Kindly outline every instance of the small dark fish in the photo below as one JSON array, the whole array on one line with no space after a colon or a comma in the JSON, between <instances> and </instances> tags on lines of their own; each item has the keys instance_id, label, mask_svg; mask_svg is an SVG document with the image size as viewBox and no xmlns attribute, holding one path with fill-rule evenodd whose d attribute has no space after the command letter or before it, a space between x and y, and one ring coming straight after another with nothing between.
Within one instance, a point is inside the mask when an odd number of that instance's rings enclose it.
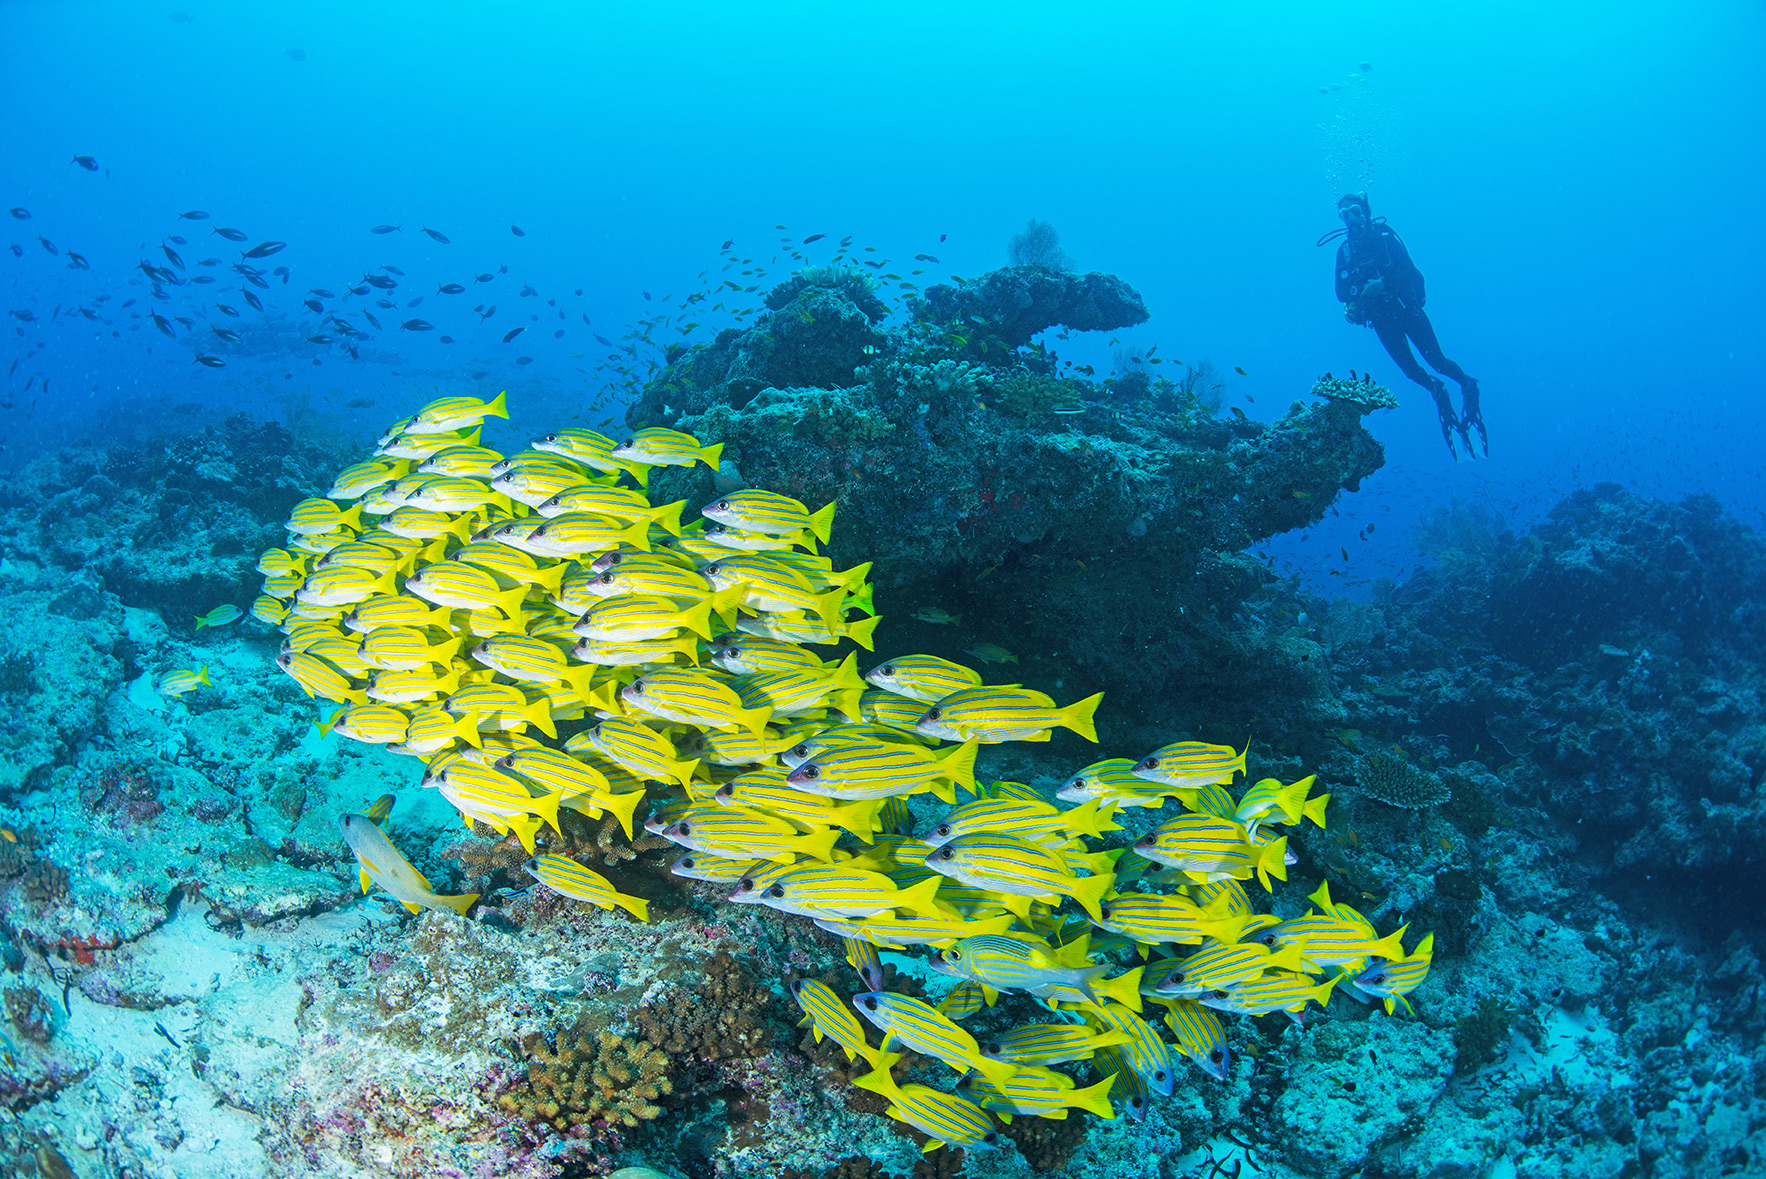
<instances>
[{"instance_id":1,"label":"small dark fish","mask_svg":"<svg viewBox=\"0 0 1766 1179\"><path fill-rule=\"evenodd\" d=\"M408 309L413 308L421 304L424 300L425 296L417 296L407 301L404 306Z\"/></svg>"},{"instance_id":2,"label":"small dark fish","mask_svg":"<svg viewBox=\"0 0 1766 1179\"><path fill-rule=\"evenodd\" d=\"M66 255L70 269L89 270L90 266L88 260L82 255L72 251L68 251Z\"/></svg>"},{"instance_id":3,"label":"small dark fish","mask_svg":"<svg viewBox=\"0 0 1766 1179\"><path fill-rule=\"evenodd\" d=\"M188 281L194 284L202 285L211 284L217 281L214 276L206 275L200 275L191 277Z\"/></svg>"},{"instance_id":4,"label":"small dark fish","mask_svg":"<svg viewBox=\"0 0 1766 1179\"><path fill-rule=\"evenodd\" d=\"M348 289L350 294L362 296L369 294L372 288L366 284L362 284ZM378 301L378 305L385 307L394 305L383 299Z\"/></svg>"},{"instance_id":5,"label":"small dark fish","mask_svg":"<svg viewBox=\"0 0 1766 1179\"><path fill-rule=\"evenodd\" d=\"M395 309L397 305L394 301L384 298L375 300L375 305L387 310ZM367 293L368 287L354 288L351 293L362 294Z\"/></svg>"},{"instance_id":6,"label":"small dark fish","mask_svg":"<svg viewBox=\"0 0 1766 1179\"><path fill-rule=\"evenodd\" d=\"M240 313L234 308L228 305L216 303L216 308L222 312L232 317L238 317Z\"/></svg>"},{"instance_id":7,"label":"small dark fish","mask_svg":"<svg viewBox=\"0 0 1766 1179\"><path fill-rule=\"evenodd\" d=\"M449 283L447 284L438 286L438 293L449 294L459 294L464 292L465 288L463 285L456 283Z\"/></svg>"},{"instance_id":8,"label":"small dark fish","mask_svg":"<svg viewBox=\"0 0 1766 1179\"><path fill-rule=\"evenodd\" d=\"M225 367L225 362L221 358L210 355L199 355L194 358L196 362L208 367L215 368Z\"/></svg>"},{"instance_id":9,"label":"small dark fish","mask_svg":"<svg viewBox=\"0 0 1766 1179\"><path fill-rule=\"evenodd\" d=\"M652 297L650 293L646 290L641 292L643 297L646 301L652 301Z\"/></svg>"},{"instance_id":10,"label":"small dark fish","mask_svg":"<svg viewBox=\"0 0 1766 1179\"><path fill-rule=\"evenodd\" d=\"M1248 376L1248 374L1244 368L1239 366L1235 366L1234 371L1241 376Z\"/></svg>"},{"instance_id":11,"label":"small dark fish","mask_svg":"<svg viewBox=\"0 0 1766 1179\"><path fill-rule=\"evenodd\" d=\"M563 329L559 329L554 332L554 338L558 339L563 337L565 333Z\"/></svg>"},{"instance_id":12,"label":"small dark fish","mask_svg":"<svg viewBox=\"0 0 1766 1179\"><path fill-rule=\"evenodd\" d=\"M310 298L304 301L304 305L316 313L323 313L324 309L323 304L316 299Z\"/></svg>"},{"instance_id":13,"label":"small dark fish","mask_svg":"<svg viewBox=\"0 0 1766 1179\"><path fill-rule=\"evenodd\" d=\"M585 325L587 326L591 324L590 317L586 313L582 313L581 317Z\"/></svg>"},{"instance_id":14,"label":"small dark fish","mask_svg":"<svg viewBox=\"0 0 1766 1179\"><path fill-rule=\"evenodd\" d=\"M284 285L287 285L290 277L290 272L288 268L284 266L275 268L272 272L272 274L281 278Z\"/></svg>"},{"instance_id":15,"label":"small dark fish","mask_svg":"<svg viewBox=\"0 0 1766 1179\"><path fill-rule=\"evenodd\" d=\"M403 278L406 274L402 269L391 265L383 265L380 269Z\"/></svg>"},{"instance_id":16,"label":"small dark fish","mask_svg":"<svg viewBox=\"0 0 1766 1179\"><path fill-rule=\"evenodd\" d=\"M241 293L245 301L256 310L263 311L263 306L258 297L252 292L242 288Z\"/></svg>"},{"instance_id":17,"label":"small dark fish","mask_svg":"<svg viewBox=\"0 0 1766 1179\"><path fill-rule=\"evenodd\" d=\"M827 236L825 233L818 233L806 237L802 240L802 244L810 244L823 239Z\"/></svg>"},{"instance_id":18,"label":"small dark fish","mask_svg":"<svg viewBox=\"0 0 1766 1179\"><path fill-rule=\"evenodd\" d=\"M1346 547L1340 549L1342 558L1346 563L1349 559L1347 552Z\"/></svg>"},{"instance_id":19,"label":"small dark fish","mask_svg":"<svg viewBox=\"0 0 1766 1179\"><path fill-rule=\"evenodd\" d=\"M594 338L602 345L608 347L613 347L612 342L603 336L595 333Z\"/></svg>"},{"instance_id":20,"label":"small dark fish","mask_svg":"<svg viewBox=\"0 0 1766 1179\"><path fill-rule=\"evenodd\" d=\"M518 226L512 224L510 228L513 235L519 237L525 237L526 235L525 231Z\"/></svg>"},{"instance_id":21,"label":"small dark fish","mask_svg":"<svg viewBox=\"0 0 1766 1179\"><path fill-rule=\"evenodd\" d=\"M414 318L403 322L401 326L404 330L419 331L427 331L432 330L434 325L420 318Z\"/></svg>"},{"instance_id":22,"label":"small dark fish","mask_svg":"<svg viewBox=\"0 0 1766 1179\"><path fill-rule=\"evenodd\" d=\"M381 325L375 317L370 313L365 310L362 313L367 322L377 330L381 330Z\"/></svg>"},{"instance_id":23,"label":"small dark fish","mask_svg":"<svg viewBox=\"0 0 1766 1179\"><path fill-rule=\"evenodd\" d=\"M475 276L474 282L481 283L492 281L496 275L489 273L486 273Z\"/></svg>"},{"instance_id":24,"label":"small dark fish","mask_svg":"<svg viewBox=\"0 0 1766 1179\"><path fill-rule=\"evenodd\" d=\"M163 1024L156 1021L154 1025L158 1033L175 1047L182 1047L179 1043L165 1027Z\"/></svg>"},{"instance_id":25,"label":"small dark fish","mask_svg":"<svg viewBox=\"0 0 1766 1179\"><path fill-rule=\"evenodd\" d=\"M95 158L96 157L76 155L70 161L78 164L86 170L96 172L100 166Z\"/></svg>"},{"instance_id":26,"label":"small dark fish","mask_svg":"<svg viewBox=\"0 0 1766 1179\"><path fill-rule=\"evenodd\" d=\"M231 342L240 342L240 336L232 330L213 325L211 325L211 332L224 340Z\"/></svg>"},{"instance_id":27,"label":"small dark fish","mask_svg":"<svg viewBox=\"0 0 1766 1179\"><path fill-rule=\"evenodd\" d=\"M156 327L169 338L175 338L175 334L168 320L161 316L156 312L150 312L149 314Z\"/></svg>"},{"instance_id":28,"label":"small dark fish","mask_svg":"<svg viewBox=\"0 0 1766 1179\"><path fill-rule=\"evenodd\" d=\"M380 225L372 228L370 232L374 234L386 234L401 230L403 226L397 225Z\"/></svg>"},{"instance_id":29,"label":"small dark fish","mask_svg":"<svg viewBox=\"0 0 1766 1179\"><path fill-rule=\"evenodd\" d=\"M12 243L9 248L12 254L16 257L22 257L24 252L22 247L16 243Z\"/></svg>"},{"instance_id":30,"label":"small dark fish","mask_svg":"<svg viewBox=\"0 0 1766 1179\"><path fill-rule=\"evenodd\" d=\"M268 282L255 273L247 273L244 276L251 284L261 289L268 289L269 285Z\"/></svg>"},{"instance_id":31,"label":"small dark fish","mask_svg":"<svg viewBox=\"0 0 1766 1179\"><path fill-rule=\"evenodd\" d=\"M332 342L332 336L320 334L312 336L306 337L307 342L318 344L326 344Z\"/></svg>"},{"instance_id":32,"label":"small dark fish","mask_svg":"<svg viewBox=\"0 0 1766 1179\"><path fill-rule=\"evenodd\" d=\"M246 240L248 235L243 231L235 228L215 227L211 232L222 236L228 241L239 242Z\"/></svg>"},{"instance_id":33,"label":"small dark fish","mask_svg":"<svg viewBox=\"0 0 1766 1179\"><path fill-rule=\"evenodd\" d=\"M385 275L365 275L363 281L373 287L388 290L395 288L398 284L395 280Z\"/></svg>"},{"instance_id":34,"label":"small dark fish","mask_svg":"<svg viewBox=\"0 0 1766 1179\"><path fill-rule=\"evenodd\" d=\"M940 244L946 242L948 235L941 233L939 237Z\"/></svg>"},{"instance_id":35,"label":"small dark fish","mask_svg":"<svg viewBox=\"0 0 1766 1179\"><path fill-rule=\"evenodd\" d=\"M939 264L939 260L934 256L927 254L917 254L914 260L921 262L929 262L935 264Z\"/></svg>"},{"instance_id":36,"label":"small dark fish","mask_svg":"<svg viewBox=\"0 0 1766 1179\"><path fill-rule=\"evenodd\" d=\"M444 335L437 338L442 343L447 344L451 344L455 342L454 338L448 335Z\"/></svg>"},{"instance_id":37,"label":"small dark fish","mask_svg":"<svg viewBox=\"0 0 1766 1179\"><path fill-rule=\"evenodd\" d=\"M15 318L23 322L36 322L36 318L33 312L27 309L20 310L12 310L8 313ZM154 318L158 319L157 314Z\"/></svg>"},{"instance_id":38,"label":"small dark fish","mask_svg":"<svg viewBox=\"0 0 1766 1179\"><path fill-rule=\"evenodd\" d=\"M298 48L292 48L284 51L285 55L295 62L305 62L307 55L303 49Z\"/></svg>"},{"instance_id":39,"label":"small dark fish","mask_svg":"<svg viewBox=\"0 0 1766 1179\"><path fill-rule=\"evenodd\" d=\"M309 290L309 294L322 298L330 299L335 297L331 291L321 288L313 288Z\"/></svg>"},{"instance_id":40,"label":"small dark fish","mask_svg":"<svg viewBox=\"0 0 1766 1179\"><path fill-rule=\"evenodd\" d=\"M184 212L179 214L179 219L186 219L197 221L209 219L210 215L207 211L193 210Z\"/></svg>"},{"instance_id":41,"label":"small dark fish","mask_svg":"<svg viewBox=\"0 0 1766 1179\"><path fill-rule=\"evenodd\" d=\"M82 306L78 308L80 314L89 320L95 321L99 319L99 315L92 310Z\"/></svg>"},{"instance_id":42,"label":"small dark fish","mask_svg":"<svg viewBox=\"0 0 1766 1179\"><path fill-rule=\"evenodd\" d=\"M277 253L286 248L287 243L279 241L266 241L243 253L242 257L251 258L265 258Z\"/></svg>"},{"instance_id":43,"label":"small dark fish","mask_svg":"<svg viewBox=\"0 0 1766 1179\"><path fill-rule=\"evenodd\" d=\"M176 245L183 246L188 244L184 237L177 235L169 235L167 240Z\"/></svg>"},{"instance_id":44,"label":"small dark fish","mask_svg":"<svg viewBox=\"0 0 1766 1179\"><path fill-rule=\"evenodd\" d=\"M524 366L532 363L533 358L528 356L521 356L516 359L515 363L519 366Z\"/></svg>"},{"instance_id":45,"label":"small dark fish","mask_svg":"<svg viewBox=\"0 0 1766 1179\"><path fill-rule=\"evenodd\" d=\"M173 250L168 246L162 244L162 251L171 262L180 269L186 269L185 265L181 257Z\"/></svg>"},{"instance_id":46,"label":"small dark fish","mask_svg":"<svg viewBox=\"0 0 1766 1179\"><path fill-rule=\"evenodd\" d=\"M32 215L29 210L22 207L13 207L9 211L14 218L21 220L26 220L30 219Z\"/></svg>"},{"instance_id":47,"label":"small dark fish","mask_svg":"<svg viewBox=\"0 0 1766 1179\"><path fill-rule=\"evenodd\" d=\"M450 244L450 239L443 233L424 226L422 231L436 241L442 244Z\"/></svg>"},{"instance_id":48,"label":"small dark fish","mask_svg":"<svg viewBox=\"0 0 1766 1179\"><path fill-rule=\"evenodd\" d=\"M53 243L38 234L37 239L44 249L52 255L59 255L59 250Z\"/></svg>"},{"instance_id":49,"label":"small dark fish","mask_svg":"<svg viewBox=\"0 0 1766 1179\"><path fill-rule=\"evenodd\" d=\"M480 310L481 319L481 323L494 315L496 311L496 305L492 304L486 309Z\"/></svg>"},{"instance_id":50,"label":"small dark fish","mask_svg":"<svg viewBox=\"0 0 1766 1179\"><path fill-rule=\"evenodd\" d=\"M506 333L502 340L505 344L511 342L514 338L522 333L526 329L523 327L518 327Z\"/></svg>"}]
</instances>

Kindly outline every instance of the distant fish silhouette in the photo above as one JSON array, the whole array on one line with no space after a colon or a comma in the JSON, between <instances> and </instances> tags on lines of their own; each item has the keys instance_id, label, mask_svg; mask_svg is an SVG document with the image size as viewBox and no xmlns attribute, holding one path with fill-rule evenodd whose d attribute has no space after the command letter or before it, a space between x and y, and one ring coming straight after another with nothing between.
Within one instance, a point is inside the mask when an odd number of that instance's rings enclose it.
<instances>
[{"instance_id":1,"label":"distant fish silhouette","mask_svg":"<svg viewBox=\"0 0 1766 1179\"><path fill-rule=\"evenodd\" d=\"M193 210L180 213L178 219L201 220L209 219L210 215L207 211Z\"/></svg>"},{"instance_id":2,"label":"distant fish silhouette","mask_svg":"<svg viewBox=\"0 0 1766 1179\"><path fill-rule=\"evenodd\" d=\"M442 244L451 244L449 239L444 233L424 226L422 231L436 241Z\"/></svg>"},{"instance_id":3,"label":"distant fish silhouette","mask_svg":"<svg viewBox=\"0 0 1766 1179\"><path fill-rule=\"evenodd\" d=\"M525 237L526 235L525 231L517 225L512 224L510 228L513 235L520 237Z\"/></svg>"},{"instance_id":4,"label":"distant fish silhouette","mask_svg":"<svg viewBox=\"0 0 1766 1179\"><path fill-rule=\"evenodd\" d=\"M70 162L76 163L86 170L96 172L100 166L94 157L77 155L72 158Z\"/></svg>"},{"instance_id":5,"label":"distant fish silhouette","mask_svg":"<svg viewBox=\"0 0 1766 1179\"><path fill-rule=\"evenodd\" d=\"M285 55L295 62L305 62L307 55L303 49L296 48L285 50Z\"/></svg>"},{"instance_id":6,"label":"distant fish silhouette","mask_svg":"<svg viewBox=\"0 0 1766 1179\"><path fill-rule=\"evenodd\" d=\"M374 234L386 234L401 230L403 226L397 225L386 225L382 224L374 227L369 231Z\"/></svg>"},{"instance_id":7,"label":"distant fish silhouette","mask_svg":"<svg viewBox=\"0 0 1766 1179\"><path fill-rule=\"evenodd\" d=\"M270 256L286 248L287 243L279 241L266 241L243 253L243 257L256 259Z\"/></svg>"}]
</instances>

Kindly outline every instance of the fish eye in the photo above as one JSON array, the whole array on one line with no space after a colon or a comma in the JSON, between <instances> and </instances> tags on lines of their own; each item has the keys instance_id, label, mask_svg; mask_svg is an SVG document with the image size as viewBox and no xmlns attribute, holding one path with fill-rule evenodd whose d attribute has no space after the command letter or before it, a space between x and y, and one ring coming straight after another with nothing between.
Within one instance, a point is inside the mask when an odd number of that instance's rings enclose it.
<instances>
[{"instance_id":1,"label":"fish eye","mask_svg":"<svg viewBox=\"0 0 1766 1179\"><path fill-rule=\"evenodd\" d=\"M785 891L781 885L776 883L767 890L767 894L775 899L782 899L785 895Z\"/></svg>"},{"instance_id":2,"label":"fish eye","mask_svg":"<svg viewBox=\"0 0 1766 1179\"><path fill-rule=\"evenodd\" d=\"M1210 997L1216 1000L1225 1000L1228 996L1224 990L1216 990L1212 992Z\"/></svg>"},{"instance_id":3,"label":"fish eye","mask_svg":"<svg viewBox=\"0 0 1766 1179\"><path fill-rule=\"evenodd\" d=\"M1212 1050L1209 1054L1209 1060L1217 1063L1223 1059L1224 1053L1219 1048Z\"/></svg>"},{"instance_id":4,"label":"fish eye","mask_svg":"<svg viewBox=\"0 0 1766 1179\"><path fill-rule=\"evenodd\" d=\"M795 996L800 993L804 985L804 980L800 979L795 979L788 984L791 991Z\"/></svg>"},{"instance_id":5,"label":"fish eye","mask_svg":"<svg viewBox=\"0 0 1766 1179\"><path fill-rule=\"evenodd\" d=\"M879 1005L878 1000L873 997L867 997L861 1000L861 1004L868 1010L876 1010Z\"/></svg>"},{"instance_id":6,"label":"fish eye","mask_svg":"<svg viewBox=\"0 0 1766 1179\"><path fill-rule=\"evenodd\" d=\"M942 823L935 829L935 833L941 835L949 835L951 832L951 826L947 823Z\"/></svg>"},{"instance_id":7,"label":"fish eye","mask_svg":"<svg viewBox=\"0 0 1766 1179\"><path fill-rule=\"evenodd\" d=\"M1367 977L1366 981L1373 985L1381 985L1385 980L1384 974L1375 974Z\"/></svg>"},{"instance_id":8,"label":"fish eye","mask_svg":"<svg viewBox=\"0 0 1766 1179\"><path fill-rule=\"evenodd\" d=\"M941 715L941 710L936 707L928 711L923 720L936 721Z\"/></svg>"},{"instance_id":9,"label":"fish eye","mask_svg":"<svg viewBox=\"0 0 1766 1179\"><path fill-rule=\"evenodd\" d=\"M679 866L684 868L691 869L696 866L696 861L691 857L683 857L679 862Z\"/></svg>"},{"instance_id":10,"label":"fish eye","mask_svg":"<svg viewBox=\"0 0 1766 1179\"><path fill-rule=\"evenodd\" d=\"M936 850L935 855L938 858L947 861L951 860L954 856L954 851L947 845Z\"/></svg>"},{"instance_id":11,"label":"fish eye","mask_svg":"<svg viewBox=\"0 0 1766 1179\"><path fill-rule=\"evenodd\" d=\"M720 500L712 506L714 510L727 510L730 506L728 499L724 500Z\"/></svg>"},{"instance_id":12,"label":"fish eye","mask_svg":"<svg viewBox=\"0 0 1766 1179\"><path fill-rule=\"evenodd\" d=\"M744 877L737 881L736 887L737 891L747 891L755 888L755 883L751 877Z\"/></svg>"},{"instance_id":13,"label":"fish eye","mask_svg":"<svg viewBox=\"0 0 1766 1179\"><path fill-rule=\"evenodd\" d=\"M1003 1048L1001 1044L997 1042L991 1042L982 1046L981 1051L985 1054L991 1056L995 1056L1003 1053Z\"/></svg>"},{"instance_id":14,"label":"fish eye","mask_svg":"<svg viewBox=\"0 0 1766 1179\"><path fill-rule=\"evenodd\" d=\"M691 834L691 829L689 824L683 821L678 828L679 834L686 836Z\"/></svg>"},{"instance_id":15,"label":"fish eye","mask_svg":"<svg viewBox=\"0 0 1766 1179\"><path fill-rule=\"evenodd\" d=\"M1167 1076L1166 1070L1160 1069L1154 1075L1154 1081L1163 1083Z\"/></svg>"},{"instance_id":16,"label":"fish eye","mask_svg":"<svg viewBox=\"0 0 1766 1179\"><path fill-rule=\"evenodd\" d=\"M635 438L628 438L619 443L619 448L627 448L632 446L635 442Z\"/></svg>"},{"instance_id":17,"label":"fish eye","mask_svg":"<svg viewBox=\"0 0 1766 1179\"><path fill-rule=\"evenodd\" d=\"M879 674L886 676L893 676L897 673L895 667L891 664L886 664L879 669Z\"/></svg>"},{"instance_id":18,"label":"fish eye","mask_svg":"<svg viewBox=\"0 0 1766 1179\"><path fill-rule=\"evenodd\" d=\"M635 695L641 695L643 691L643 686L641 681L635 681L628 686L627 690Z\"/></svg>"},{"instance_id":19,"label":"fish eye","mask_svg":"<svg viewBox=\"0 0 1766 1179\"><path fill-rule=\"evenodd\" d=\"M1142 770L1149 770L1156 769L1159 764L1159 759L1150 756L1142 761L1136 768Z\"/></svg>"},{"instance_id":20,"label":"fish eye","mask_svg":"<svg viewBox=\"0 0 1766 1179\"><path fill-rule=\"evenodd\" d=\"M821 776L819 768L813 765L805 765L801 771L804 778L808 780L816 780Z\"/></svg>"},{"instance_id":21,"label":"fish eye","mask_svg":"<svg viewBox=\"0 0 1766 1179\"><path fill-rule=\"evenodd\" d=\"M1100 917L1105 921L1111 920L1111 915L1112 909L1108 906L1100 906Z\"/></svg>"},{"instance_id":22,"label":"fish eye","mask_svg":"<svg viewBox=\"0 0 1766 1179\"><path fill-rule=\"evenodd\" d=\"M716 797L725 798L729 798L734 797L734 793L733 784L725 784L716 791Z\"/></svg>"},{"instance_id":23,"label":"fish eye","mask_svg":"<svg viewBox=\"0 0 1766 1179\"><path fill-rule=\"evenodd\" d=\"M990 1131L983 1136L982 1141L990 1145L996 1144L997 1139L997 1133Z\"/></svg>"}]
</instances>

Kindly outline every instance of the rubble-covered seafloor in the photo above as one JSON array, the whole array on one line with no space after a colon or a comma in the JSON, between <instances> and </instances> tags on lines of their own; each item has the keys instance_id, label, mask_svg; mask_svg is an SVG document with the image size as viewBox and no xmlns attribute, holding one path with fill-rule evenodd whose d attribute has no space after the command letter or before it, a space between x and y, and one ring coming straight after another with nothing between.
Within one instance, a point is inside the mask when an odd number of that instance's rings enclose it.
<instances>
[{"instance_id":1,"label":"rubble-covered seafloor","mask_svg":"<svg viewBox=\"0 0 1766 1179\"><path fill-rule=\"evenodd\" d=\"M1411 1016L1385 1017L1339 996L1321 1018L1228 1021L1236 1067L1225 1083L1190 1069L1143 1123L1020 1119L996 1153L928 1156L919 1174L1199 1176L1230 1156L1245 1174L1420 1177L1756 1175L1766 1154L1760 916L1749 883L1763 846L1766 545L1707 500L1660 504L1606 486L1574 495L1525 537L1469 509L1444 509L1424 524L1431 566L1366 603L1318 600L1274 579L1244 546L1314 519L1380 462L1352 404L1300 406L1273 426L1221 417L1176 381L1084 382L1030 345L1044 327L1115 328L1145 313L1117 280L1019 269L929 295L910 323L889 329L847 275L786 284L759 325L675 361L639 412L725 443L744 481L817 501L838 496L837 561L876 560L880 655L997 640L1019 653L1012 677L1071 698L1103 688L1102 754L1076 739L987 750L982 773L1048 785L1098 755L1134 755L1172 738L1254 738L1253 775L1314 767L1335 794L1329 829L1304 835L1278 913L1324 878L1389 931L1405 920L1436 933L1435 965ZM667 852L575 817L564 847L651 903L651 925L518 887L519 850L463 828L449 806L416 790L417 764L316 732L317 709L272 664L273 636L251 622L193 631L194 615L250 594L250 565L294 499L322 488L346 455L239 419L159 447L45 456L9 485L0 524L6 757L0 783L0 874L0 1168L26 1175L591 1176L634 1164L677 1175L907 1175L919 1152L847 1078L839 1051L805 1040L780 980L847 971L831 937L666 874ZM335 819L396 789L390 831L440 890L487 893L470 922L361 897ZM216 686L172 700L152 686L165 670L207 666ZM704 471L675 478L695 507L714 493ZM963 614L956 628L911 620L927 604ZM940 988L895 957L897 989Z\"/></svg>"}]
</instances>

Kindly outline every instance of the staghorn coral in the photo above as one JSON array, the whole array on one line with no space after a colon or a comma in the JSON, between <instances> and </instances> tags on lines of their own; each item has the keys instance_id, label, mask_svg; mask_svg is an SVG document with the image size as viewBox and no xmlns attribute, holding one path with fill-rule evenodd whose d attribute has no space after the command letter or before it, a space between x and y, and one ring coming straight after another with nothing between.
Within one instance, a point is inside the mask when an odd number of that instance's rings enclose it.
<instances>
[{"instance_id":1,"label":"staghorn coral","mask_svg":"<svg viewBox=\"0 0 1766 1179\"><path fill-rule=\"evenodd\" d=\"M603 864L610 866L635 859L642 852L667 849L673 847L670 841L660 836L648 834L635 835L630 841L626 841L616 819L608 815L601 823L596 833L591 854L600 854Z\"/></svg>"},{"instance_id":2,"label":"staghorn coral","mask_svg":"<svg viewBox=\"0 0 1766 1179\"><path fill-rule=\"evenodd\" d=\"M1409 810L1423 810L1438 805L1450 798L1450 790L1439 778L1422 770L1410 762L1394 756L1374 755L1366 759L1357 783L1363 793L1388 805Z\"/></svg>"},{"instance_id":3,"label":"staghorn coral","mask_svg":"<svg viewBox=\"0 0 1766 1179\"><path fill-rule=\"evenodd\" d=\"M526 1082L498 1098L499 1106L529 1121L546 1124L563 1133L597 1123L632 1127L661 1113L657 1099L672 1092L667 1055L648 1041L620 1036L582 1021L555 1034L555 1044L536 1033L521 1045L528 1060Z\"/></svg>"}]
</instances>

